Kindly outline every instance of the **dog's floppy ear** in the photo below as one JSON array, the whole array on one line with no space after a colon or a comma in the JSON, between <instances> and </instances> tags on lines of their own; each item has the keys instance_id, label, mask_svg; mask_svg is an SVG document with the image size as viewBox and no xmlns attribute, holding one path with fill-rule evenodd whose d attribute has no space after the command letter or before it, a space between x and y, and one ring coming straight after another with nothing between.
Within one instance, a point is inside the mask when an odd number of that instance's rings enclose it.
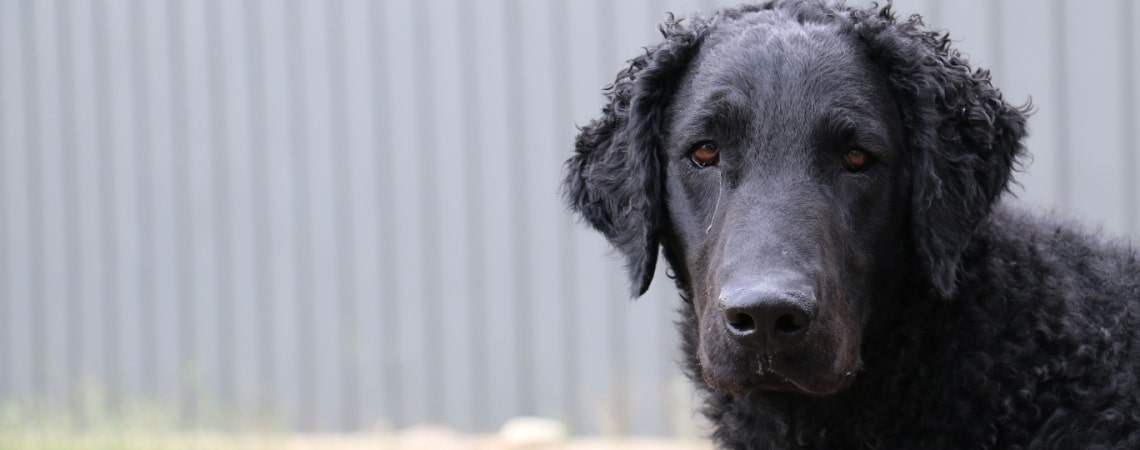
<instances>
[{"instance_id":1,"label":"dog's floppy ear","mask_svg":"<svg viewBox=\"0 0 1140 450\"><path fill-rule=\"evenodd\" d=\"M1026 118L1030 107L1016 108L1007 104L991 82L988 71L971 69L966 60L952 48L947 34L926 30L917 15L904 22L896 22L887 6L877 14L869 14L857 19L872 57L886 70L907 130L906 156L911 186L911 237L914 247L927 271L934 289L942 297L949 298L954 295L958 267L969 240L1008 184L1016 160L1023 152L1022 140L1026 133Z\"/></svg>"},{"instance_id":2,"label":"dog's floppy ear","mask_svg":"<svg viewBox=\"0 0 1140 450\"><path fill-rule=\"evenodd\" d=\"M634 297L647 291L653 275L658 253L658 234L663 218L661 171L659 152L664 110L697 46L698 32L669 17L661 27L666 42L647 48L644 54L632 60L629 67L619 72L614 83L606 87L607 104L603 108L602 115L581 129L575 143L575 153L566 163L566 177L563 184L563 195L569 206L606 237L611 244L624 255Z\"/></svg>"}]
</instances>

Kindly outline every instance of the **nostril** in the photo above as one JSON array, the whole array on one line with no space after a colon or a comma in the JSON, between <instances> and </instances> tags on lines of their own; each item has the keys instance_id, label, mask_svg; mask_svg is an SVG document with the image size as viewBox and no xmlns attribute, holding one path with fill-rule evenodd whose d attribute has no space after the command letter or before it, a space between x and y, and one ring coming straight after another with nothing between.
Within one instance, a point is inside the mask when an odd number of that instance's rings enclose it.
<instances>
[{"instance_id":1,"label":"nostril","mask_svg":"<svg viewBox=\"0 0 1140 450\"><path fill-rule=\"evenodd\" d=\"M782 315L778 318L775 324L775 331L781 334L792 335L804 330L807 324L806 317L799 316L790 313Z\"/></svg>"},{"instance_id":2,"label":"nostril","mask_svg":"<svg viewBox=\"0 0 1140 450\"><path fill-rule=\"evenodd\" d=\"M747 334L755 331L757 327L754 319L749 315L743 312L737 311L733 311L726 314L726 323L733 332L740 334Z\"/></svg>"},{"instance_id":3,"label":"nostril","mask_svg":"<svg viewBox=\"0 0 1140 450\"><path fill-rule=\"evenodd\" d=\"M812 327L814 305L810 295L797 291L791 291L762 289L763 285L756 287L729 289L722 289L719 305L722 330L741 345L748 348L767 351L786 350L797 348L805 342Z\"/></svg>"}]
</instances>

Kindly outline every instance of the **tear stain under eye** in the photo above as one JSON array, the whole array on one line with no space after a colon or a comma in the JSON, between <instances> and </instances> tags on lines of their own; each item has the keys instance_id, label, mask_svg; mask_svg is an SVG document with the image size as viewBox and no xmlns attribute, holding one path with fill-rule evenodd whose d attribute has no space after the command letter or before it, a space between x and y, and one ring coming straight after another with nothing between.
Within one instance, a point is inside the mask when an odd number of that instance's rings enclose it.
<instances>
[{"instance_id":1,"label":"tear stain under eye","mask_svg":"<svg viewBox=\"0 0 1140 450\"><path fill-rule=\"evenodd\" d=\"M716 216L719 209L719 205L721 197L723 190L723 185L718 174L718 194L716 202L714 206L714 210L711 218L710 219L710 223L706 229L706 236L710 231L715 221Z\"/></svg>"}]
</instances>

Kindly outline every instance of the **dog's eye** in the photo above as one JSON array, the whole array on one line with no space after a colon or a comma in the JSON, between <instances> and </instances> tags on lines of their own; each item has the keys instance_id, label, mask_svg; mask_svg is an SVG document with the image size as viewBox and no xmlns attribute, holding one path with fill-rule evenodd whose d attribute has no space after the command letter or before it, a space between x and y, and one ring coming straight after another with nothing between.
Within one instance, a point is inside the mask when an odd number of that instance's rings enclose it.
<instances>
[{"instance_id":1,"label":"dog's eye","mask_svg":"<svg viewBox=\"0 0 1140 450\"><path fill-rule=\"evenodd\" d=\"M865 151L857 149L851 149L845 153L842 165L844 169L849 172L859 172L868 169L873 161L873 156L869 153Z\"/></svg>"},{"instance_id":2,"label":"dog's eye","mask_svg":"<svg viewBox=\"0 0 1140 450\"><path fill-rule=\"evenodd\" d=\"M704 142L696 145L690 152L689 157L696 166L701 167L716 166L719 162L719 153L716 144L711 142Z\"/></svg>"}]
</instances>

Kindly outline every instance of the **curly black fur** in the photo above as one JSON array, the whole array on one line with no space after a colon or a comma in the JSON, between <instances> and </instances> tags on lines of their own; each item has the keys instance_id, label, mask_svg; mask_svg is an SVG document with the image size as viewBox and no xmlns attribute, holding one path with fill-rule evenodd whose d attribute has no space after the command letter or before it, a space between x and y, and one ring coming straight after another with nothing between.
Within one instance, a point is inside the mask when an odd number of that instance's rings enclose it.
<instances>
[{"instance_id":1,"label":"curly black fur","mask_svg":"<svg viewBox=\"0 0 1140 450\"><path fill-rule=\"evenodd\" d=\"M626 257L634 295L643 293L651 280L659 245L673 270L684 301L680 322L687 372L705 394L704 414L716 425L712 436L724 448L1140 448L1140 301L1140 263L1129 245L1105 242L1065 224L997 206L1022 151L1027 109L1008 106L983 70L972 70L945 34L926 29L918 15L899 21L888 7L856 8L814 1L778 1L723 10L685 23L670 17L660 28L665 41L650 47L608 86L602 116L581 129L563 187L567 202ZM867 73L886 82L868 81L863 90L883 89L896 107L866 123L884 128L883 155L893 159L872 176L894 180L878 197L856 196L853 206L843 206L843 195L829 194L799 200L817 222L789 222L780 211L760 219L770 228L757 228L744 216L756 209L756 190L746 194L753 172L724 170L725 183L737 196L754 195L733 205L689 205L680 197L706 195L696 177L709 173L684 169L684 126L699 107L702 86L690 78L696 64L710 64L706 71L720 70L713 60L760 50L726 47L724 36L787 23L823 29L860 53L853 60L877 68ZM822 382L818 392L750 387L753 355L716 331L716 280L724 266L725 236L742 228L757 233L787 228L783 223L820 223L815 239L827 248L795 257L800 266L821 267L813 276L846 284L837 290L820 292L819 309L844 309L831 323L836 330L811 330L808 345L785 352L851 358L854 378ZM809 167L819 186L760 191L760 195L793 197L850 182ZM850 219L879 201L890 202L889 212L868 216L883 222L870 237ZM795 128L768 128L750 146L803 143ZM855 353L818 348L834 337L856 339ZM775 85L760 89L798 89L794 81L756 78ZM791 39L792 51L807 55L815 47ZM709 39L719 39L720 54L702 54ZM815 109L782 112L810 119ZM784 168L821 157L809 153ZM907 238L885 245L896 232ZM742 121L738 134L752 125Z\"/></svg>"}]
</instances>

